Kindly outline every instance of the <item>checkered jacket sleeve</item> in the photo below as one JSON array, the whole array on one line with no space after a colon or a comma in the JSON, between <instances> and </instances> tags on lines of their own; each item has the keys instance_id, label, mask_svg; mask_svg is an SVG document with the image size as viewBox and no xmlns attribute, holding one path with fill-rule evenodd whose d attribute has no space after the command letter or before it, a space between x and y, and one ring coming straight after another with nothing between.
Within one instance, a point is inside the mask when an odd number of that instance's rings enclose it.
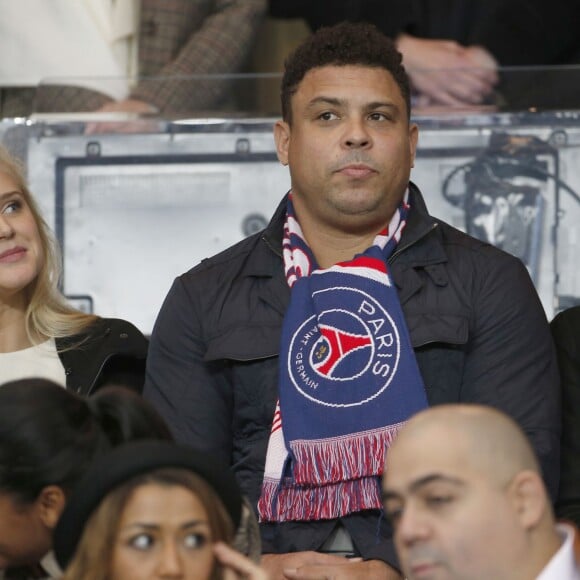
<instances>
[{"instance_id":1,"label":"checkered jacket sleeve","mask_svg":"<svg viewBox=\"0 0 580 580\"><path fill-rule=\"evenodd\" d=\"M140 74L143 79L132 92L131 97L153 104L163 113L184 112L210 108L220 103L231 89L231 83L209 79L179 79L178 76L225 74L239 72L251 49L259 26L266 10L267 0L142 0L139 46Z\"/></svg>"}]
</instances>

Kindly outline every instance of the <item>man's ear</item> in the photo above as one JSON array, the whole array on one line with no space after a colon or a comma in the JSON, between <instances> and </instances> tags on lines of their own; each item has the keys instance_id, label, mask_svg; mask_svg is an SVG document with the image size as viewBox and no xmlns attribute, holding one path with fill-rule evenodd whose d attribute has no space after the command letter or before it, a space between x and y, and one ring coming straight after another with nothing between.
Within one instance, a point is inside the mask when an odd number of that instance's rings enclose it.
<instances>
[{"instance_id":1,"label":"man's ear","mask_svg":"<svg viewBox=\"0 0 580 580\"><path fill-rule=\"evenodd\" d=\"M546 490L539 474L530 470L526 470L520 472L514 477L509 486L509 496L521 525L526 530L531 529L538 525L545 513L549 508Z\"/></svg>"},{"instance_id":2,"label":"man's ear","mask_svg":"<svg viewBox=\"0 0 580 580\"><path fill-rule=\"evenodd\" d=\"M291 131L290 126L287 122L278 120L274 127L274 137L277 151L277 155L280 162L284 166L288 165L288 152L290 140L290 135Z\"/></svg>"},{"instance_id":3,"label":"man's ear","mask_svg":"<svg viewBox=\"0 0 580 580\"><path fill-rule=\"evenodd\" d=\"M419 130L416 124L412 123L409 128L410 151L411 157L411 167L414 167L416 152L418 141Z\"/></svg>"},{"instance_id":4,"label":"man's ear","mask_svg":"<svg viewBox=\"0 0 580 580\"><path fill-rule=\"evenodd\" d=\"M36 504L40 518L43 523L47 528L52 529L55 527L65 506L66 501L66 497L63 490L59 486L53 485L49 485L42 489L36 501Z\"/></svg>"}]
</instances>

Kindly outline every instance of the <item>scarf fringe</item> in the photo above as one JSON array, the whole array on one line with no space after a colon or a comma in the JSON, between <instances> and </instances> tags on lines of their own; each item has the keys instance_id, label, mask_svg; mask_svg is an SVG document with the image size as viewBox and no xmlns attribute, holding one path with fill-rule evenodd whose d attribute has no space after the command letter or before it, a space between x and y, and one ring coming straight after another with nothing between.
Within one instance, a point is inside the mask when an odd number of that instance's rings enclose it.
<instances>
[{"instance_id":1,"label":"scarf fringe","mask_svg":"<svg viewBox=\"0 0 580 580\"><path fill-rule=\"evenodd\" d=\"M380 481L378 477L365 477L361 479L345 481L321 487L307 487L284 483L280 486L280 481L269 479L264 480L261 496L258 503L258 510L261 522L310 521L333 519L352 513L370 509L381 509L382 505L380 489Z\"/></svg>"},{"instance_id":2,"label":"scarf fringe","mask_svg":"<svg viewBox=\"0 0 580 580\"><path fill-rule=\"evenodd\" d=\"M390 446L404 422L382 428L330 439L306 440L296 440L290 442L293 469L292 473L295 483L300 486L309 485L328 485L336 482L371 476L379 476L383 473L386 449Z\"/></svg>"}]
</instances>

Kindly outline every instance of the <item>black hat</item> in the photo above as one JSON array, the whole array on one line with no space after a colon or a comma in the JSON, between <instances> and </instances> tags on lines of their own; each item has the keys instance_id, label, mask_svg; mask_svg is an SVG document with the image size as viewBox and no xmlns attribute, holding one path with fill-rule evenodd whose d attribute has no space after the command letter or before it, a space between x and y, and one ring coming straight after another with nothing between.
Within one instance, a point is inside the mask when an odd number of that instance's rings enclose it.
<instances>
[{"instance_id":1,"label":"black hat","mask_svg":"<svg viewBox=\"0 0 580 580\"><path fill-rule=\"evenodd\" d=\"M234 476L228 468L211 457L190 447L162 441L138 441L121 445L96 460L89 468L75 487L68 500L54 532L53 541L55 556L61 568L65 569L74 554L85 524L102 499L114 488L136 476L162 468L182 468L193 472L205 480L216 493L233 521L235 529L239 526L242 509L242 496Z\"/></svg>"}]
</instances>

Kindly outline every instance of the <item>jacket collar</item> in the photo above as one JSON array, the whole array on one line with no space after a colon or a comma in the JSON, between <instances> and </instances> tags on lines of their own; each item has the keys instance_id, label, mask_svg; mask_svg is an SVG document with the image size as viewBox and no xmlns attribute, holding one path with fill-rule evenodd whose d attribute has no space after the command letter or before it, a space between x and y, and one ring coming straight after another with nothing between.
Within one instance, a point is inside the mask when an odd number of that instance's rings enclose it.
<instances>
[{"instance_id":1,"label":"jacket collar","mask_svg":"<svg viewBox=\"0 0 580 580\"><path fill-rule=\"evenodd\" d=\"M256 278L264 278L266 283L259 285L257 289L259 298L270 305L283 316L289 303L290 291L284 273L282 254L282 248L283 230L286 212L287 198L287 193L281 201L268 225L265 230L261 233L253 250L249 255L245 270L245 276Z\"/></svg>"},{"instance_id":2,"label":"jacket collar","mask_svg":"<svg viewBox=\"0 0 580 580\"><path fill-rule=\"evenodd\" d=\"M278 260L282 258L282 251L283 229L286 211L288 192L280 202L268 225L262 233L261 238L263 242L261 250L266 250L271 260L264 260L264 253L259 251L251 256L248 262L248 275L269 276L273 275L272 266L277 270ZM399 248L395 251L395 255L399 254L430 233L437 227L438 221L429 214L423 197L419 189L414 183L409 183L411 210L408 223L403 233ZM429 252L419 252L413 256L413 260L418 260L421 264L434 263L447 260L442 244L438 244L438 251L434 254L433 249L429 247Z\"/></svg>"},{"instance_id":3,"label":"jacket collar","mask_svg":"<svg viewBox=\"0 0 580 580\"><path fill-rule=\"evenodd\" d=\"M262 237L267 244L282 258L283 229L287 210L289 191L283 197L264 232Z\"/></svg>"},{"instance_id":4,"label":"jacket collar","mask_svg":"<svg viewBox=\"0 0 580 580\"><path fill-rule=\"evenodd\" d=\"M428 264L447 262L447 257L443 245L439 243L425 245L417 243L429 235L438 227L438 221L429 214L423 197L415 183L409 182L409 200L411 207L407 223L398 246L393 255L391 261L402 260L417 266L424 266ZM413 252L406 252L412 247Z\"/></svg>"},{"instance_id":5,"label":"jacket collar","mask_svg":"<svg viewBox=\"0 0 580 580\"><path fill-rule=\"evenodd\" d=\"M427 273L432 282L437 286L446 286L448 282L447 270L444 265L448 260L446 252L441 238L436 234L439 224L438 220L429 215L423 198L417 186L411 182L409 186L411 210L407 224L397 248L390 259L393 278L399 292L400 302L402 306L425 285L425 278L417 271L420 269Z\"/></svg>"},{"instance_id":6,"label":"jacket collar","mask_svg":"<svg viewBox=\"0 0 580 580\"><path fill-rule=\"evenodd\" d=\"M418 267L424 267L437 285L445 285L447 281L446 275L440 265L447 262L447 256L440 238L432 235L438 226L438 221L429 214L422 195L417 186L411 181L409 185L411 210L407 224L398 247L391 258L392 264L393 276L401 294L402 304L422 286L421 277L413 270ZM260 287L260 297L283 314L286 309L290 294L283 271L282 248L283 231L288 193L281 201L268 225L262 233L254 251L250 253L245 271L248 277L269 278L273 281ZM429 237L429 244L420 243Z\"/></svg>"},{"instance_id":7,"label":"jacket collar","mask_svg":"<svg viewBox=\"0 0 580 580\"><path fill-rule=\"evenodd\" d=\"M250 275L263 276L271 276L278 272L280 262L282 255L283 231L287 206L288 192L282 199L275 211L269 223L260 236L260 243L258 245L258 251L252 253L248 262L248 271ZM269 258L264 258L266 253Z\"/></svg>"}]
</instances>

